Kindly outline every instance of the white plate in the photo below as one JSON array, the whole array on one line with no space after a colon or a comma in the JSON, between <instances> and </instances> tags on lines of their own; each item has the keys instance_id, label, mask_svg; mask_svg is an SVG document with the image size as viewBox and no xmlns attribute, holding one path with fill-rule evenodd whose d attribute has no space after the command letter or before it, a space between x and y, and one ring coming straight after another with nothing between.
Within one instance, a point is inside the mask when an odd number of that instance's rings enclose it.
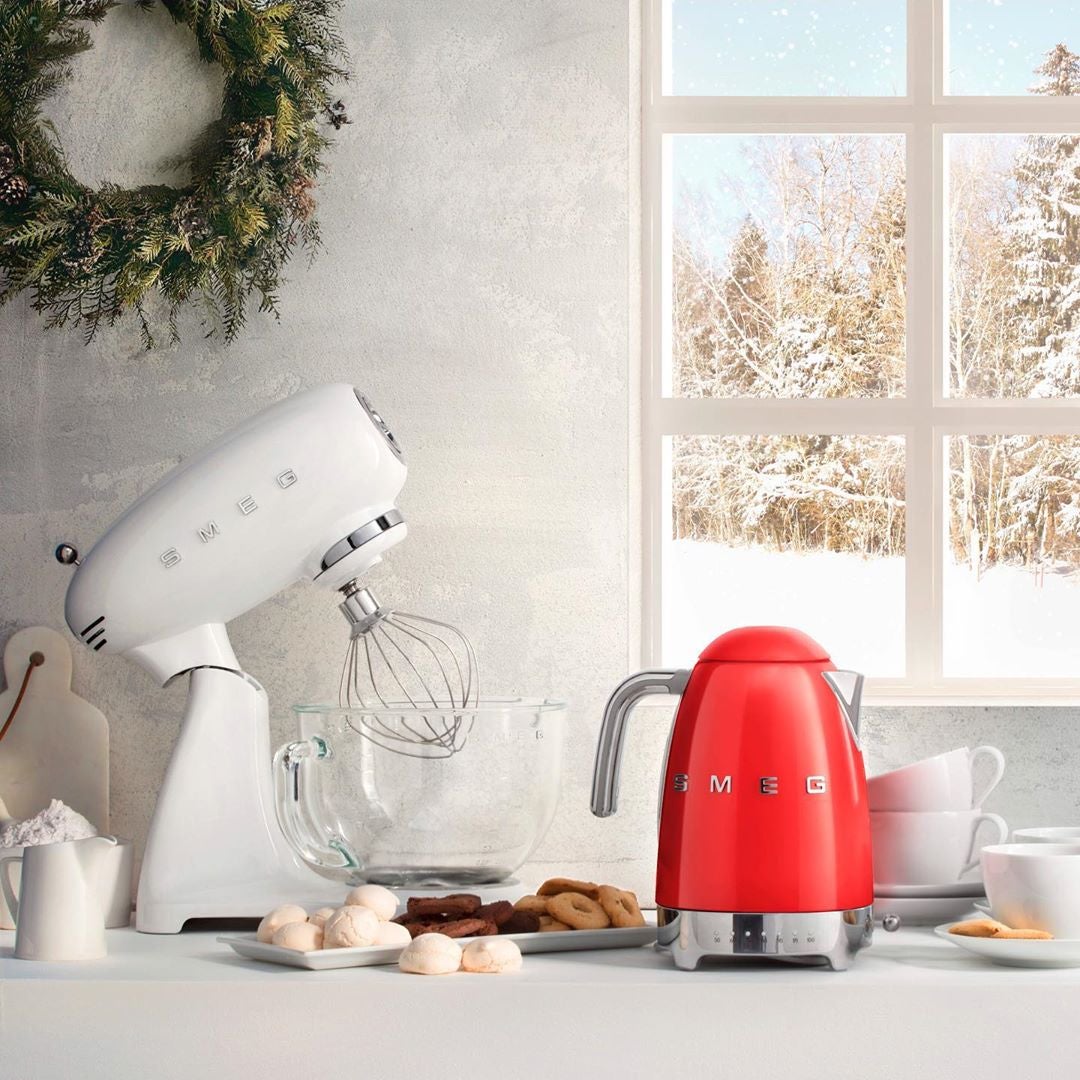
<instances>
[{"instance_id":1,"label":"white plate","mask_svg":"<svg viewBox=\"0 0 1080 1080\"><path fill-rule=\"evenodd\" d=\"M404 946L375 946L332 949L303 952L258 942L253 934L219 936L217 940L247 958L312 970L321 970L391 964L395 964ZM515 941L523 954L615 948L638 947L656 942L656 930L654 926L500 935L504 939ZM464 944L475 938L460 938L459 943Z\"/></svg>"},{"instance_id":2,"label":"white plate","mask_svg":"<svg viewBox=\"0 0 1080 1080\"><path fill-rule=\"evenodd\" d=\"M877 896L886 897L920 898L967 897L981 897L986 893L982 880L967 880L965 881L934 885L895 885L874 883L874 891Z\"/></svg>"},{"instance_id":3,"label":"white plate","mask_svg":"<svg viewBox=\"0 0 1080 1080\"><path fill-rule=\"evenodd\" d=\"M998 965L1035 968L1067 968L1080 966L1080 939L1056 939L1044 940L983 938L949 934L950 922L934 928L936 935L967 951Z\"/></svg>"},{"instance_id":4,"label":"white plate","mask_svg":"<svg viewBox=\"0 0 1080 1080\"><path fill-rule=\"evenodd\" d=\"M902 925L934 925L947 919L956 920L971 912L973 905L973 897L942 897L912 898L875 896L873 904L875 919L879 920L883 915L894 914L900 917Z\"/></svg>"}]
</instances>

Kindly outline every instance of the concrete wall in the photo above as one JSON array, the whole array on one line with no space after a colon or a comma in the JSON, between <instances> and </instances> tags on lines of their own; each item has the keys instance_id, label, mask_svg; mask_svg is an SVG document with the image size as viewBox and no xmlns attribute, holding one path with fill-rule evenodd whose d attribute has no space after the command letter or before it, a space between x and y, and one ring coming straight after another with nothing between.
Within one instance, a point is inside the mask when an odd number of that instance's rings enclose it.
<instances>
[{"instance_id":1,"label":"concrete wall","mask_svg":"<svg viewBox=\"0 0 1080 1080\"><path fill-rule=\"evenodd\" d=\"M136 494L216 433L298 387L342 379L363 387L390 420L409 453L410 475L402 500L411 536L372 578L386 599L463 625L477 644L487 692L550 694L571 699L565 793L557 821L537 857L563 869L631 848L624 829L593 823L585 801L597 720L607 690L635 661L628 547L630 410L628 360L636 319L632 303L634 135L631 22L626 0L351 3L342 16L357 78L343 91L354 123L341 131L319 198L326 248L310 271L298 260L282 298L282 322L256 317L236 345L205 342L192 323L181 347L144 354L134 325L103 334L87 349L75 333L43 331L25 302L0 310L0 345L7 374L0 452L0 615L4 632L32 622L61 626L67 572L51 560L51 545L66 537L87 548ZM146 183L175 175L160 165L214 114L215 73L196 63L188 36L160 16L122 9L109 14L66 97L53 108L74 168L90 182ZM143 838L183 704L183 688L159 689L130 662L76 651L76 689L104 710L111 723L114 828ZM290 704L334 697L347 636L334 596L302 584L233 624L235 650L270 693L278 741L291 731Z\"/></svg>"},{"instance_id":2,"label":"concrete wall","mask_svg":"<svg viewBox=\"0 0 1080 1080\"><path fill-rule=\"evenodd\" d=\"M34 622L60 627L67 574L49 554L60 538L87 547L139 492L218 432L302 385L345 379L365 389L390 420L407 448L411 474L402 500L411 536L372 578L385 597L465 626L476 642L489 692L553 694L572 701L560 812L530 871L595 876L651 892L656 782L666 729L666 710L643 710L631 729L620 816L601 823L587 813L587 789L600 710L612 685L638 665L636 507L637 139L636 6L623 0L460 0L456 2L350 0L343 15L357 79L344 92L354 123L341 131L319 199L327 247L310 270L298 262L282 295L282 322L257 317L233 347L202 339L196 324L186 323L184 345L145 355L133 325L104 333L88 348L71 332L44 332L25 302L0 310L0 348L7 380L0 406L0 633ZM120 9L109 16L54 114L77 172L91 182L160 182L174 176L165 162L213 115L217 75L195 63L189 39L162 16ZM881 711L871 715L870 756L889 763L966 742L995 741L1011 756L1011 775L996 804L1020 823L1080 820L1075 777L1080 735L1071 712ZM111 720L114 829L142 841L182 709L183 687L160 690L131 662L76 651L75 687ZM346 635L332 596L302 584L234 623L236 651L272 696L276 742L288 737L291 703L333 697Z\"/></svg>"}]
</instances>

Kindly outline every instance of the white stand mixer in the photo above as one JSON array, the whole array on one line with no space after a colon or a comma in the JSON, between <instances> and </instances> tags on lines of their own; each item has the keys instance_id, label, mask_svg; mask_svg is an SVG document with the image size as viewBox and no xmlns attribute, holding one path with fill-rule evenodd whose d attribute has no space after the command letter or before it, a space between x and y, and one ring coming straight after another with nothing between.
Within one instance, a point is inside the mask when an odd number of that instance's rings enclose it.
<instances>
[{"instance_id":1,"label":"white stand mixer","mask_svg":"<svg viewBox=\"0 0 1080 1080\"><path fill-rule=\"evenodd\" d=\"M175 933L191 918L258 917L281 902L323 904L340 890L306 866L283 837L274 812L267 697L261 686L239 668L224 625L298 580L307 579L335 590L350 584L406 535L406 524L394 504L407 475L402 451L385 423L360 392L345 383L303 391L263 411L170 472L125 512L81 562L70 544L57 548L57 559L78 566L66 598L65 618L74 635L95 652L126 654L165 684L182 673L190 675L187 707L150 828L139 881L136 926L146 933Z\"/></svg>"}]
</instances>

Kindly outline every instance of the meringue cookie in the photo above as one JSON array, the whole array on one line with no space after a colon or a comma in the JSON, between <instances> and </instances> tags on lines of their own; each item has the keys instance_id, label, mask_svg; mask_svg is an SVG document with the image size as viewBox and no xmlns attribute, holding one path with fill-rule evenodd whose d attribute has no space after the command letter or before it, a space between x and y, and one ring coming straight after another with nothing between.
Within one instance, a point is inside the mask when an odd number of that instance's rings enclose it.
<instances>
[{"instance_id":1,"label":"meringue cookie","mask_svg":"<svg viewBox=\"0 0 1080 1080\"><path fill-rule=\"evenodd\" d=\"M304 923L309 919L305 909L295 904L286 904L278 907L269 912L261 921L257 930L257 940L262 943L271 943L273 936L278 929L290 923Z\"/></svg>"},{"instance_id":2,"label":"meringue cookie","mask_svg":"<svg viewBox=\"0 0 1080 1080\"><path fill-rule=\"evenodd\" d=\"M346 906L359 906L367 908L373 911L381 921L388 921L394 918L398 907L398 900L395 894L383 886L372 884L365 884L356 887L349 892L344 902Z\"/></svg>"},{"instance_id":3,"label":"meringue cookie","mask_svg":"<svg viewBox=\"0 0 1080 1080\"><path fill-rule=\"evenodd\" d=\"M298 951L305 952L322 949L324 937L322 928L310 922L292 922L279 927L273 935L271 943L275 945Z\"/></svg>"},{"instance_id":4,"label":"meringue cookie","mask_svg":"<svg viewBox=\"0 0 1080 1080\"><path fill-rule=\"evenodd\" d=\"M467 972L503 974L520 970L522 966L522 954L517 944L510 939L488 936L472 941L463 948L461 967Z\"/></svg>"},{"instance_id":5,"label":"meringue cookie","mask_svg":"<svg viewBox=\"0 0 1080 1080\"><path fill-rule=\"evenodd\" d=\"M341 948L369 946L374 943L379 927L379 922L376 914L366 907L351 905L339 908L327 919L323 927L325 948Z\"/></svg>"},{"instance_id":6,"label":"meringue cookie","mask_svg":"<svg viewBox=\"0 0 1080 1080\"><path fill-rule=\"evenodd\" d=\"M412 940L409 930L399 924L391 922L384 922L379 924L376 938L373 944L383 946L408 945Z\"/></svg>"},{"instance_id":7,"label":"meringue cookie","mask_svg":"<svg viewBox=\"0 0 1080 1080\"><path fill-rule=\"evenodd\" d=\"M462 951L457 942L443 934L435 933L424 933L415 938L403 949L398 962L400 971L424 975L436 975L457 972L461 963Z\"/></svg>"},{"instance_id":8,"label":"meringue cookie","mask_svg":"<svg viewBox=\"0 0 1080 1080\"><path fill-rule=\"evenodd\" d=\"M328 906L319 909L313 912L309 916L309 921L320 927L324 927L326 922L336 909Z\"/></svg>"}]
</instances>

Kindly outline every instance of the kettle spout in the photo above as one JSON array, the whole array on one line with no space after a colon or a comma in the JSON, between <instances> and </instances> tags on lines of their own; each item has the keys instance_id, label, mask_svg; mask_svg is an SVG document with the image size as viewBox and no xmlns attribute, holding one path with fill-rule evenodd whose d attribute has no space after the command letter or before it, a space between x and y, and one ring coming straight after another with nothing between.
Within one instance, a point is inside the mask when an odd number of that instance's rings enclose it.
<instances>
[{"instance_id":1,"label":"kettle spout","mask_svg":"<svg viewBox=\"0 0 1080 1080\"><path fill-rule=\"evenodd\" d=\"M854 671L838 670L822 672L822 676L836 697L843 713L850 725L855 739L858 740L861 699L864 681L864 676Z\"/></svg>"}]
</instances>

